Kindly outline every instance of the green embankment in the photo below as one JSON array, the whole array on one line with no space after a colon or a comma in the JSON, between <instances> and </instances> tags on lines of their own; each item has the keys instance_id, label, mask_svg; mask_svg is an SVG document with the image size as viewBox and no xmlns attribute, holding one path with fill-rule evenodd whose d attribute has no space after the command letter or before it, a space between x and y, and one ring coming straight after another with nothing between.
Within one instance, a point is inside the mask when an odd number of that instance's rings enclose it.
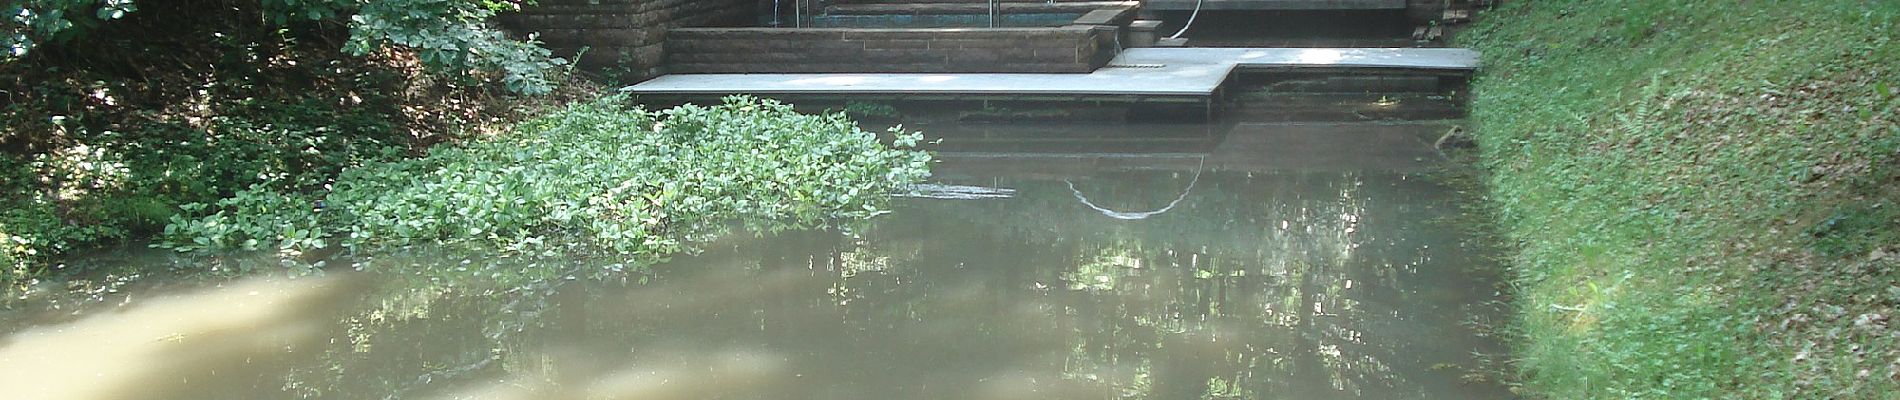
<instances>
[{"instance_id":1,"label":"green embankment","mask_svg":"<svg viewBox=\"0 0 1900 400\"><path fill-rule=\"evenodd\" d=\"M1474 81L1472 116L1502 225L1515 244L1524 389L1541 397L1560 399L1611 398L1895 398L1900 391L1900 336L1892 325L1900 295L1895 270L1900 264L1900 111L1900 1L1587 0L1554 2L1513 2L1488 13L1458 40L1485 53L1486 70Z\"/></svg>"}]
</instances>

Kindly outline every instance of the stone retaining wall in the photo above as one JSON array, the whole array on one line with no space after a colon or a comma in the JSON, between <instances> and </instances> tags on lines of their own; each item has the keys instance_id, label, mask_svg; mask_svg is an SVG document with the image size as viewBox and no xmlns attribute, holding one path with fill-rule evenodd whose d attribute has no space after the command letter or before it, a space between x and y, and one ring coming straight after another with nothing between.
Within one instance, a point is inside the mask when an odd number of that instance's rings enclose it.
<instances>
[{"instance_id":1,"label":"stone retaining wall","mask_svg":"<svg viewBox=\"0 0 1900 400\"><path fill-rule=\"evenodd\" d=\"M584 68L616 70L626 74L623 79L644 79L664 74L666 38L669 29L685 27L710 27L747 26L756 24L760 0L539 0L537 5L518 13L501 16L503 26L520 33L535 35L559 56L571 58L583 48L588 50L578 62Z\"/></svg>"},{"instance_id":2,"label":"stone retaining wall","mask_svg":"<svg viewBox=\"0 0 1900 400\"><path fill-rule=\"evenodd\" d=\"M1114 27L1080 25L1054 28L937 29L717 28L675 29L666 36L669 73L813 73L836 72L931 73L1086 73L1102 66L1114 55Z\"/></svg>"}]
</instances>

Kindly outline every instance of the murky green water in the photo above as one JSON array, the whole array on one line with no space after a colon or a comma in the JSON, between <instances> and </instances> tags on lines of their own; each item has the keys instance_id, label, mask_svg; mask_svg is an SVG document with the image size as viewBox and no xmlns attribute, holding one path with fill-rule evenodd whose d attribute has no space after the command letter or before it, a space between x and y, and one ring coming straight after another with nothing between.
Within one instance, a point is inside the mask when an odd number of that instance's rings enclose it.
<instances>
[{"instance_id":1,"label":"murky green water","mask_svg":"<svg viewBox=\"0 0 1900 400\"><path fill-rule=\"evenodd\" d=\"M438 249L333 261L322 276L250 278L212 284L147 279L131 285L34 300L0 318L0 397L15 399L261 399L265 398L592 399L1509 399L1494 379L1504 357L1490 327L1500 322L1499 269L1454 221L1466 197L1431 178L1440 159L1429 144L1445 127L1431 124L1227 123L1218 125L923 127L946 137L940 183L1013 190L1006 199L900 199L894 213L846 230L731 238L711 245L701 254L608 281L579 279L501 286L482 284L528 264L581 274L618 266L612 261L483 256ZM121 255L103 263L158 264L162 256ZM188 263L242 264L228 258Z\"/></svg>"}]
</instances>

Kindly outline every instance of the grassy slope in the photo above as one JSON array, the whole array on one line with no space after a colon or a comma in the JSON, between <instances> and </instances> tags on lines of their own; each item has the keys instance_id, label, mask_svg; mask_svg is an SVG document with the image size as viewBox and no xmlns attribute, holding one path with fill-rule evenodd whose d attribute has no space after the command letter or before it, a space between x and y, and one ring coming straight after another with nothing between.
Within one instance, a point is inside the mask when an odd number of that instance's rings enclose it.
<instances>
[{"instance_id":1,"label":"grassy slope","mask_svg":"<svg viewBox=\"0 0 1900 400\"><path fill-rule=\"evenodd\" d=\"M1550 398L1887 398L1900 391L1900 337L1889 326L1900 297L1895 251L1900 251L1900 111L1900 1L1579 0L1511 3L1487 14L1459 40L1484 52L1487 69L1474 85L1473 116L1503 223L1517 246L1522 365L1528 390Z\"/></svg>"}]
</instances>

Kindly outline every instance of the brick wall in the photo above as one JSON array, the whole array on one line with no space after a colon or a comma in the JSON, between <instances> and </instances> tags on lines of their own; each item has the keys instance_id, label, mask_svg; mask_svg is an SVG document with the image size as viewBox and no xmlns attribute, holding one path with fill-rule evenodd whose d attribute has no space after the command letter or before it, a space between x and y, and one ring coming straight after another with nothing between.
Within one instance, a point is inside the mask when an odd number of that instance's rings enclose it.
<instances>
[{"instance_id":1,"label":"brick wall","mask_svg":"<svg viewBox=\"0 0 1900 400\"><path fill-rule=\"evenodd\" d=\"M571 58L584 46L588 50L578 62L583 68L622 68L636 80L661 75L666 61L665 42L668 30L672 28L750 26L756 23L760 5L759 0L539 0L538 5L518 13L502 16L501 21L504 26L522 34L534 34L559 56Z\"/></svg>"},{"instance_id":2,"label":"brick wall","mask_svg":"<svg viewBox=\"0 0 1900 400\"><path fill-rule=\"evenodd\" d=\"M815 73L819 72L1002 73L1084 73L1104 65L1113 54L1113 27L1075 26L1052 28L946 29L842 29L820 28L790 29L756 28L725 28L675 29L665 38L670 73Z\"/></svg>"}]
</instances>

